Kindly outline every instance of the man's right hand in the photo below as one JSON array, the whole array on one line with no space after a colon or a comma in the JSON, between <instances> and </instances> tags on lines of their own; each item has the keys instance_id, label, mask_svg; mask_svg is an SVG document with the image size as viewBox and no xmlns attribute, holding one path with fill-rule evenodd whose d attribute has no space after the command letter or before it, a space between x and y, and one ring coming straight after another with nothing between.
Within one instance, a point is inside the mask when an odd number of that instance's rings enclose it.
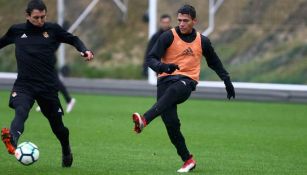
<instances>
[{"instance_id":1,"label":"man's right hand","mask_svg":"<svg viewBox=\"0 0 307 175\"><path fill-rule=\"evenodd\" d=\"M87 61L91 61L94 57L94 55L92 51L84 51L86 52L81 52L81 56L86 58L84 59Z\"/></svg>"},{"instance_id":2,"label":"man's right hand","mask_svg":"<svg viewBox=\"0 0 307 175\"><path fill-rule=\"evenodd\" d=\"M177 70L180 70L179 66L176 64L162 64L160 68L160 72L162 73L163 72L170 74Z\"/></svg>"}]
</instances>

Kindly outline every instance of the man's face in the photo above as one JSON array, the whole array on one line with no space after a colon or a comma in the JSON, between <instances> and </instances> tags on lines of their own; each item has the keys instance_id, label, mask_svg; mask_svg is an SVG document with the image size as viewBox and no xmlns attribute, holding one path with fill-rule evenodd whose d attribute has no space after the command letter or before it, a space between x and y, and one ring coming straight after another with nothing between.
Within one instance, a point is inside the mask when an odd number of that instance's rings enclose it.
<instances>
[{"instance_id":1,"label":"man's face","mask_svg":"<svg viewBox=\"0 0 307 175\"><path fill-rule=\"evenodd\" d=\"M190 15L186 14L184 14L178 13L177 17L178 23L179 28L181 33L184 34L190 34L192 32L193 28L197 21L196 22L196 18L194 19L192 19Z\"/></svg>"},{"instance_id":2,"label":"man's face","mask_svg":"<svg viewBox=\"0 0 307 175\"><path fill-rule=\"evenodd\" d=\"M164 18L160 19L160 28L164 31L165 31L169 29L170 29L171 25L171 19L167 17L168 18Z\"/></svg>"},{"instance_id":3,"label":"man's face","mask_svg":"<svg viewBox=\"0 0 307 175\"><path fill-rule=\"evenodd\" d=\"M36 9L34 9L30 15L28 13L26 16L27 20L35 26L40 27L42 27L44 24L46 20L46 10L41 11Z\"/></svg>"}]
</instances>

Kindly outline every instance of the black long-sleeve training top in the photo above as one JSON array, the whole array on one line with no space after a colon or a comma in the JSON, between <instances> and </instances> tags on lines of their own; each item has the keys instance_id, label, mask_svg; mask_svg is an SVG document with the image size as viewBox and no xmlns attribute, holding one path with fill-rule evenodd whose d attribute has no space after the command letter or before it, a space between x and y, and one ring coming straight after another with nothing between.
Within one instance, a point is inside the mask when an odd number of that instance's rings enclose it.
<instances>
[{"instance_id":1,"label":"black long-sleeve training top","mask_svg":"<svg viewBox=\"0 0 307 175\"><path fill-rule=\"evenodd\" d=\"M165 32L164 30L160 29L153 35L152 36L149 41L146 49L145 56L145 61L149 53L160 36L163 32Z\"/></svg>"},{"instance_id":2,"label":"black long-sleeve training top","mask_svg":"<svg viewBox=\"0 0 307 175\"><path fill-rule=\"evenodd\" d=\"M173 34L171 30L165 31L167 32L162 33L155 44L152 49L149 53L146 62L147 60L147 65L154 70L154 71L159 72L161 64L160 60L164 55L172 43L174 39L174 38ZM210 40L206 37L202 35L201 36L201 41L202 53L203 55L206 59L208 66L216 72L219 77L223 80L229 78L228 72L224 69L223 65L220 60L211 44ZM193 42L196 38L197 34L195 29L193 29L192 33L188 34L182 34L180 31L178 26L175 28L177 33L182 40L188 43L189 43ZM157 81L159 82L157 83L163 83L161 82Z\"/></svg>"},{"instance_id":3,"label":"black long-sleeve training top","mask_svg":"<svg viewBox=\"0 0 307 175\"><path fill-rule=\"evenodd\" d=\"M15 52L17 63L18 76L14 86L14 88L20 88L24 86L29 86L46 90L54 91L57 86L57 72L55 66L56 62L56 58L55 53L58 47L58 43L66 43L74 46L77 50L84 53L87 49L83 43L78 37L73 35L65 30L57 24L53 23L45 23L43 27L39 27L35 26L28 21L26 23L18 24L11 26L7 32L0 40L0 49L10 44L15 44Z\"/></svg>"}]
</instances>

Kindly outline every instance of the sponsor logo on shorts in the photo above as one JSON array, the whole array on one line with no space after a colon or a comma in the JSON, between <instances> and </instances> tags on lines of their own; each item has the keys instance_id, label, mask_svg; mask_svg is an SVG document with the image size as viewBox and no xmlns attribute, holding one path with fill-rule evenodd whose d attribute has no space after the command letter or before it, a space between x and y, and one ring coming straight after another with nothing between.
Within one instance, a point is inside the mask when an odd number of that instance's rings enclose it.
<instances>
[{"instance_id":1,"label":"sponsor logo on shorts","mask_svg":"<svg viewBox=\"0 0 307 175\"><path fill-rule=\"evenodd\" d=\"M25 33L19 38L27 38L27 35Z\"/></svg>"},{"instance_id":2,"label":"sponsor logo on shorts","mask_svg":"<svg viewBox=\"0 0 307 175\"><path fill-rule=\"evenodd\" d=\"M12 94L12 97L16 97L17 95L17 93L16 92L12 92L11 96Z\"/></svg>"},{"instance_id":3,"label":"sponsor logo on shorts","mask_svg":"<svg viewBox=\"0 0 307 175\"><path fill-rule=\"evenodd\" d=\"M182 80L181 81L186 87L186 82Z\"/></svg>"}]
</instances>

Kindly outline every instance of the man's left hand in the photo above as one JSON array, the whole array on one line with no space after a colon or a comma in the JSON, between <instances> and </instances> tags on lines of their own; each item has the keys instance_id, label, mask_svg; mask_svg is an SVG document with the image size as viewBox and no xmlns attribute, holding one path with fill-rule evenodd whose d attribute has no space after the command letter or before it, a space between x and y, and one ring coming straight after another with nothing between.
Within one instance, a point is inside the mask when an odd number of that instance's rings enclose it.
<instances>
[{"instance_id":1,"label":"man's left hand","mask_svg":"<svg viewBox=\"0 0 307 175\"><path fill-rule=\"evenodd\" d=\"M227 94L227 98L230 100L232 98L236 99L235 98L235 90L233 85L231 81L229 80L231 79L227 79L223 81L225 82L224 83L226 87Z\"/></svg>"},{"instance_id":2,"label":"man's left hand","mask_svg":"<svg viewBox=\"0 0 307 175\"><path fill-rule=\"evenodd\" d=\"M94 57L94 55L92 51L84 51L86 52L81 52L81 56L86 58L84 59L87 61L91 61Z\"/></svg>"}]
</instances>

